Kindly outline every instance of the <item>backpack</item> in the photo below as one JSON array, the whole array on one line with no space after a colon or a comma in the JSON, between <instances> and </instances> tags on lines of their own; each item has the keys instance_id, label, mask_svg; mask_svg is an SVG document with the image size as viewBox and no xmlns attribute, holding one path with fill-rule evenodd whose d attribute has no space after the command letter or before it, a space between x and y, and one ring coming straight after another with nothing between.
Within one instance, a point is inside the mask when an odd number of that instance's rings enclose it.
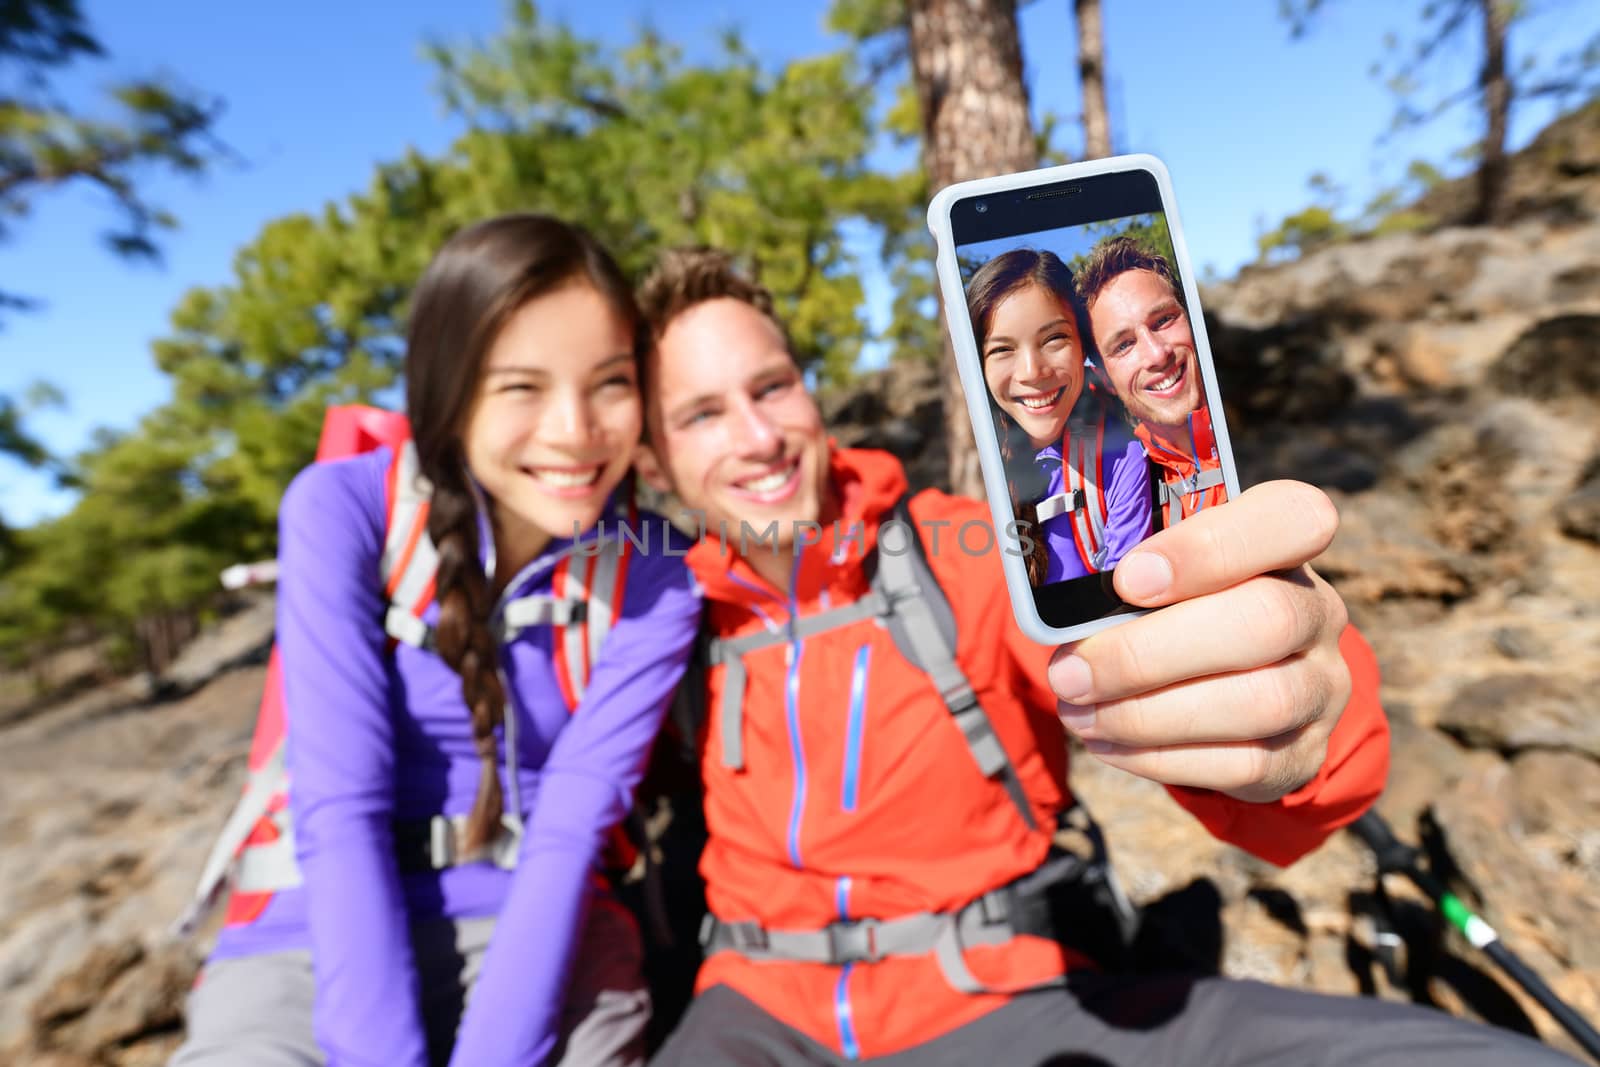
<instances>
[{"instance_id":1,"label":"backpack","mask_svg":"<svg viewBox=\"0 0 1600 1067\"><path fill-rule=\"evenodd\" d=\"M277 648L272 649L250 752L247 785L210 851L188 906L172 929L179 937L192 933L227 887L232 889L226 915L229 926L257 919L277 892L301 884L288 805L282 666ZM385 616L373 622L386 630L391 651L400 642L431 650L434 636L423 618L434 597L438 554L427 533L430 489L422 478L408 422L402 414L352 404L328 409L315 460L322 462L389 447L394 455L385 478L386 514L385 538L378 576L387 599ZM504 643L532 625L560 627L554 659L558 683L569 710L576 710L600 648L620 605L629 557L628 537L603 539L593 554L573 552L557 563L553 577L554 594L520 597L505 604L497 622L497 638ZM513 812L504 831L485 853L467 854L460 848L466 818L437 816L417 826L397 826L397 843L423 867L435 869L488 859L505 868L514 866L520 828ZM623 834L613 834L616 860L624 867L633 865L632 847ZM515 747L514 717L507 717L506 748Z\"/></svg>"},{"instance_id":2,"label":"backpack","mask_svg":"<svg viewBox=\"0 0 1600 1067\"><path fill-rule=\"evenodd\" d=\"M1107 554L1105 527L1108 520L1108 508L1104 491L1103 460L1105 425L1108 414L1102 406L1091 432L1089 425L1077 420L1070 421L1064 431L1060 449L1063 469L1063 491L1046 497L1035 505L1037 521L1041 524L1064 514L1070 516L1074 544L1087 570L1093 574L1103 569Z\"/></svg>"}]
</instances>

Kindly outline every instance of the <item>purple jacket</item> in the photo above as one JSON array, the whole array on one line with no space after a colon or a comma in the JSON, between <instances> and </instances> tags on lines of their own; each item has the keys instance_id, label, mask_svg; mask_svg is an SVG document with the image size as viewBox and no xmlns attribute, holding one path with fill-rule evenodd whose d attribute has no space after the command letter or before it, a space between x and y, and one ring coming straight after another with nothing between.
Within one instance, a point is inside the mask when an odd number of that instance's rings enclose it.
<instances>
[{"instance_id":1,"label":"purple jacket","mask_svg":"<svg viewBox=\"0 0 1600 1067\"><path fill-rule=\"evenodd\" d=\"M1107 479L1103 489L1106 496L1105 557L1100 571L1109 571L1126 553L1151 534L1152 504L1147 461L1142 447L1122 418L1106 417L1101 470ZM1089 575L1075 544L1071 514L1062 514L1042 523L1047 555L1046 582L1051 583ZM1066 491L1060 445L1051 445L1036 453L1035 461L1050 478L1045 497Z\"/></svg>"},{"instance_id":2,"label":"purple jacket","mask_svg":"<svg viewBox=\"0 0 1600 1067\"><path fill-rule=\"evenodd\" d=\"M624 816L698 627L700 598L680 557L690 542L674 533L666 552L667 523L653 515L641 519L657 542L631 555L621 607L578 708L569 714L553 671L551 627L530 627L501 649L511 714L518 716L519 777L525 832L515 873L485 864L401 876L394 856L392 823L471 811L481 770L457 674L435 654L404 645L389 653L381 621L385 604L378 578L385 519L384 479L392 453L383 449L303 470L285 494L280 513L278 640L283 662L291 807L304 888L280 893L256 923L223 931L215 957L310 947L316 979L315 1032L333 1067L427 1064L409 931L412 922L437 917L498 916L493 938L460 1028L452 1063L477 1065L541 1063L555 1043L573 955L594 885L594 868L608 830ZM553 567L574 543L559 539L507 585L505 599L550 590Z\"/></svg>"}]
</instances>

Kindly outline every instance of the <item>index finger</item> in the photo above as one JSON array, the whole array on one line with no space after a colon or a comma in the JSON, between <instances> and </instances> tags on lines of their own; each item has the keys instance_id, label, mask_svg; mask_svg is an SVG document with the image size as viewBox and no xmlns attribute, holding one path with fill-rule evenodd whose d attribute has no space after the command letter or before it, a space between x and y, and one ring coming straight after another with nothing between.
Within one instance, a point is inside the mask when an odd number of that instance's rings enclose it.
<instances>
[{"instance_id":1,"label":"index finger","mask_svg":"<svg viewBox=\"0 0 1600 1067\"><path fill-rule=\"evenodd\" d=\"M1254 486L1228 502L1201 511L1143 541L1117 564L1113 579L1115 591L1128 603L1144 607L1157 607L1226 589L1257 575L1291 569L1318 557L1330 544L1338 526L1338 512L1329 497L1320 490L1303 482L1280 480Z\"/></svg>"}]
</instances>

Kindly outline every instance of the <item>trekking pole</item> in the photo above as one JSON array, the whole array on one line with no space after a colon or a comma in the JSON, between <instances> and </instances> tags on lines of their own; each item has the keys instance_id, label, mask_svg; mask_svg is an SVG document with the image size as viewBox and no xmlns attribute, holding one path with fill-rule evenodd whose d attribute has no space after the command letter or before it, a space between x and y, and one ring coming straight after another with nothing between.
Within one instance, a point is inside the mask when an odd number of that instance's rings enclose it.
<instances>
[{"instance_id":1,"label":"trekking pole","mask_svg":"<svg viewBox=\"0 0 1600 1067\"><path fill-rule=\"evenodd\" d=\"M1436 877L1419 865L1419 850L1398 840L1386 822L1372 809L1348 827L1374 852L1380 873L1403 873L1434 902L1446 919L1460 931L1474 947L1485 953L1532 996L1591 1056L1600 1062L1600 1033L1552 990L1537 973L1507 947L1489 924L1473 912Z\"/></svg>"}]
</instances>

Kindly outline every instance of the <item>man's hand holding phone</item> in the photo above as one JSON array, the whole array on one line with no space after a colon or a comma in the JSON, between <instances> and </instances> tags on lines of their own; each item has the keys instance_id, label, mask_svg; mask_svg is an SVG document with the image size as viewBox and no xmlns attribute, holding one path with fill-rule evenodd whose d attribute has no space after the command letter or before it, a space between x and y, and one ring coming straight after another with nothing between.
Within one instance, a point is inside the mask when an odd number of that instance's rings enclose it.
<instances>
[{"instance_id":1,"label":"man's hand holding phone","mask_svg":"<svg viewBox=\"0 0 1600 1067\"><path fill-rule=\"evenodd\" d=\"M1049 668L1050 686L1062 701L1061 720L1104 763L1165 784L1210 789L1249 803L1278 800L1311 780L1325 761L1328 739L1351 694L1351 676L1338 645L1348 617L1339 595L1307 565L1329 545L1338 525L1337 511L1324 493L1304 483L1281 481L1256 486L1232 500L1205 510L1148 539L1119 563L1113 575L1117 593L1131 604L1161 609L1058 649Z\"/></svg>"}]
</instances>

